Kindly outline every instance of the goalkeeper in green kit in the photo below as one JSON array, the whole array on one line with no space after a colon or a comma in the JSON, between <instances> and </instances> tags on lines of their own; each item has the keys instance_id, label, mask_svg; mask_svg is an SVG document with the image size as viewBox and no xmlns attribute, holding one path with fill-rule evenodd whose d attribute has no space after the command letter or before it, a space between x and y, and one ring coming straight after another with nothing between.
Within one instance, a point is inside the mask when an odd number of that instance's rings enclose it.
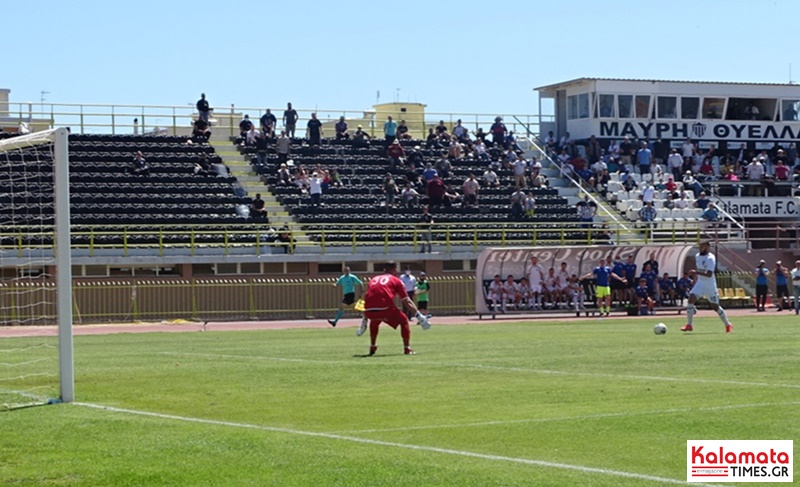
<instances>
[{"instance_id":1,"label":"goalkeeper in green kit","mask_svg":"<svg viewBox=\"0 0 800 487\"><path fill-rule=\"evenodd\" d=\"M417 305L419 312L429 318L432 316L428 312L429 297L430 283L427 281L425 272L420 272L416 285L415 297L417 298Z\"/></svg>"}]
</instances>

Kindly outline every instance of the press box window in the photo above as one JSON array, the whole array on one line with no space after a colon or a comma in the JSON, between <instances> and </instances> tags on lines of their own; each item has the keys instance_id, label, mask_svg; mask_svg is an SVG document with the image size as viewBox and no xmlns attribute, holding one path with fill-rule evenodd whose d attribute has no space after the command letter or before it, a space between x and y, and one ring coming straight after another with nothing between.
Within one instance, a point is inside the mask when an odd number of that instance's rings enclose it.
<instances>
[{"instance_id":1,"label":"press box window","mask_svg":"<svg viewBox=\"0 0 800 487\"><path fill-rule=\"evenodd\" d=\"M704 119L721 119L724 107L725 102L725 98L704 98L703 103L703 107L702 111Z\"/></svg>"},{"instance_id":2,"label":"press box window","mask_svg":"<svg viewBox=\"0 0 800 487\"><path fill-rule=\"evenodd\" d=\"M781 112L783 121L798 121L798 112L800 109L800 100L783 100L782 105Z\"/></svg>"},{"instance_id":3,"label":"press box window","mask_svg":"<svg viewBox=\"0 0 800 487\"><path fill-rule=\"evenodd\" d=\"M698 119L699 98L695 97L681 97L681 118L686 119Z\"/></svg>"},{"instance_id":4,"label":"press box window","mask_svg":"<svg viewBox=\"0 0 800 487\"><path fill-rule=\"evenodd\" d=\"M677 119L677 97L671 97L659 96L657 99L657 118L662 119Z\"/></svg>"},{"instance_id":5,"label":"press box window","mask_svg":"<svg viewBox=\"0 0 800 487\"><path fill-rule=\"evenodd\" d=\"M632 114L633 100L633 95L618 95L619 113L619 118L631 118Z\"/></svg>"},{"instance_id":6,"label":"press box window","mask_svg":"<svg viewBox=\"0 0 800 487\"><path fill-rule=\"evenodd\" d=\"M614 105L614 95L608 94L601 94L597 96L598 100L598 114L600 118L614 118L615 114Z\"/></svg>"}]
</instances>

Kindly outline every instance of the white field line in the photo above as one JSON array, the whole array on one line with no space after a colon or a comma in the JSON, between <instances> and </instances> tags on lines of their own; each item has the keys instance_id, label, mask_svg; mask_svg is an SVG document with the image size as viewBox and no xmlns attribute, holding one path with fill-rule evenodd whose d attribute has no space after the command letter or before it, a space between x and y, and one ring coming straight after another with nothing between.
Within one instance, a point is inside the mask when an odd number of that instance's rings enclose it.
<instances>
[{"instance_id":1,"label":"white field line","mask_svg":"<svg viewBox=\"0 0 800 487\"><path fill-rule=\"evenodd\" d=\"M444 362L425 362L411 358L403 365L414 365L432 367L450 367L517 372L525 372L544 375L554 375L633 380L657 381L728 385L800 389L800 385L794 384L781 384L762 382L740 381L716 379L690 378L601 373L589 372L578 372L558 370L517 367L495 366L487 365ZM332 360L328 361L322 360L257 356L251 356L182 352L159 352L163 355L169 355L190 356L239 360L280 361L287 362L353 365L354 361ZM367 361L358 363L360 367Z\"/></svg>"},{"instance_id":2,"label":"white field line","mask_svg":"<svg viewBox=\"0 0 800 487\"><path fill-rule=\"evenodd\" d=\"M88 403L81 403L77 402L73 405L118 413L166 419L186 422L263 431L352 442L377 446L397 448L459 456L499 462L508 462L527 465L619 477L669 484L690 485L706 485L708 484L690 483L682 480L616 470L599 468L539 460L496 455L428 446L375 440L322 432L316 432L235 422L197 418L120 408Z\"/></svg>"},{"instance_id":3,"label":"white field line","mask_svg":"<svg viewBox=\"0 0 800 487\"><path fill-rule=\"evenodd\" d=\"M691 408L692 407L630 412L615 412L557 417L508 420L497 420L456 424L445 424L376 429L347 430L340 432L349 434L360 433L367 433L422 430L435 429L458 428L516 424L525 423L565 422L608 418L646 416L650 415L654 416L671 414L701 412L770 407L793 406L800 405L800 401L796 402L742 404L740 404Z\"/></svg>"}]
</instances>

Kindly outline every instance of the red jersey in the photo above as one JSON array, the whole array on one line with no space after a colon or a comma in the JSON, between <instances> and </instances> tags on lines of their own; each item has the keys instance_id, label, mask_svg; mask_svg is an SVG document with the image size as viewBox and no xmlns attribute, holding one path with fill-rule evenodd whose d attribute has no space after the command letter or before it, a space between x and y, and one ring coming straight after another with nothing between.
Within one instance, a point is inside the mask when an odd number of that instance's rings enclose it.
<instances>
[{"instance_id":1,"label":"red jersey","mask_svg":"<svg viewBox=\"0 0 800 487\"><path fill-rule=\"evenodd\" d=\"M396 308L395 305L394 297L408 298L403 282L398 278L390 274L382 274L372 278L369 282L365 296L365 310L383 310L391 308Z\"/></svg>"}]
</instances>

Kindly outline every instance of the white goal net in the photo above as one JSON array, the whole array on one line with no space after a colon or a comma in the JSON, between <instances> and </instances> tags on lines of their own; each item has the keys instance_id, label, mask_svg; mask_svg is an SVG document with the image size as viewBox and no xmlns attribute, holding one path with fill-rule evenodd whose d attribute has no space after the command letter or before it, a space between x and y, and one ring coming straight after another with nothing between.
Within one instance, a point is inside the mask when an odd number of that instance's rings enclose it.
<instances>
[{"instance_id":1,"label":"white goal net","mask_svg":"<svg viewBox=\"0 0 800 487\"><path fill-rule=\"evenodd\" d=\"M73 400L71 267L70 258L68 135L66 129L56 129L22 136L1 135L0 142L0 410L53 402Z\"/></svg>"}]
</instances>

